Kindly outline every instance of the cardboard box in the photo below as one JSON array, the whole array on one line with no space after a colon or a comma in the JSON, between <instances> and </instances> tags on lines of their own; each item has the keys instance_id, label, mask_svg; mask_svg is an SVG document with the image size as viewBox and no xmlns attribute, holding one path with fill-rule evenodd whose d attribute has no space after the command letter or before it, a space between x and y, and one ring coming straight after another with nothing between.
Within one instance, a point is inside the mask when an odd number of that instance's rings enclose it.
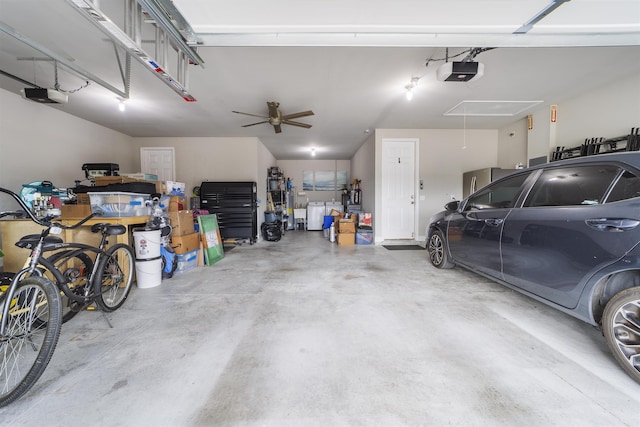
<instances>
[{"instance_id":1,"label":"cardboard box","mask_svg":"<svg viewBox=\"0 0 640 427\"><path fill-rule=\"evenodd\" d=\"M126 177L138 180L145 181L157 181L159 177L155 174L151 174L139 172L137 173L120 173L120 176Z\"/></svg>"},{"instance_id":2,"label":"cardboard box","mask_svg":"<svg viewBox=\"0 0 640 427\"><path fill-rule=\"evenodd\" d=\"M77 194L77 199L76 197L77 203L77 204L90 205L90 199L89 194L85 193L79 193L81 194Z\"/></svg>"},{"instance_id":3,"label":"cardboard box","mask_svg":"<svg viewBox=\"0 0 640 427\"><path fill-rule=\"evenodd\" d=\"M167 214L170 220L170 224L172 228L172 236L181 236L189 234L195 233L193 214L193 211L189 210L181 210L179 211L169 211Z\"/></svg>"},{"instance_id":4,"label":"cardboard box","mask_svg":"<svg viewBox=\"0 0 640 427\"><path fill-rule=\"evenodd\" d=\"M338 233L337 236L337 241L339 246L350 246L355 244L355 233Z\"/></svg>"},{"instance_id":5,"label":"cardboard box","mask_svg":"<svg viewBox=\"0 0 640 427\"><path fill-rule=\"evenodd\" d=\"M185 200L184 196L170 196L168 210L168 212L173 212L183 210L185 206Z\"/></svg>"},{"instance_id":6,"label":"cardboard box","mask_svg":"<svg viewBox=\"0 0 640 427\"><path fill-rule=\"evenodd\" d=\"M181 236L172 236L171 241L171 246L174 250L176 254L184 254L188 252L193 251L200 248L200 233L192 233Z\"/></svg>"},{"instance_id":7,"label":"cardboard box","mask_svg":"<svg viewBox=\"0 0 640 427\"><path fill-rule=\"evenodd\" d=\"M125 183L136 182L140 181L139 179L122 176L94 176L96 186L103 186L111 184L120 184Z\"/></svg>"},{"instance_id":8,"label":"cardboard box","mask_svg":"<svg viewBox=\"0 0 640 427\"><path fill-rule=\"evenodd\" d=\"M163 184L163 193L165 194L179 196L185 196L186 184L182 182L170 181L165 181Z\"/></svg>"},{"instance_id":9,"label":"cardboard box","mask_svg":"<svg viewBox=\"0 0 640 427\"><path fill-rule=\"evenodd\" d=\"M354 220L350 219L340 219L337 224L338 226L338 233L354 233L356 232L355 225L356 224Z\"/></svg>"},{"instance_id":10,"label":"cardboard box","mask_svg":"<svg viewBox=\"0 0 640 427\"><path fill-rule=\"evenodd\" d=\"M85 218L92 213L90 204L78 204L74 205L61 205L61 219L74 218Z\"/></svg>"}]
</instances>

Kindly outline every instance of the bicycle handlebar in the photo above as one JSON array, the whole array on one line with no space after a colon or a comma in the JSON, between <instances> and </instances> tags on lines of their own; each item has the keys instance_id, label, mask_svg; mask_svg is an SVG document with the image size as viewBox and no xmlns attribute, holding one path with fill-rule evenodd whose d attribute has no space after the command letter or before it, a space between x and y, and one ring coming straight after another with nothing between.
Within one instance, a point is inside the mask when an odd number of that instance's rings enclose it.
<instances>
[{"instance_id":1,"label":"bicycle handlebar","mask_svg":"<svg viewBox=\"0 0 640 427\"><path fill-rule=\"evenodd\" d=\"M60 224L59 222L51 222L55 217L51 216L47 216L43 218L37 218L29 207L17 194L10 190L0 187L0 192L5 193L9 195L15 199L32 221L44 227L50 227L55 226L59 227L63 229L74 229L78 227L97 215L96 213L92 213L87 217L81 220L75 224L69 226Z\"/></svg>"}]
</instances>

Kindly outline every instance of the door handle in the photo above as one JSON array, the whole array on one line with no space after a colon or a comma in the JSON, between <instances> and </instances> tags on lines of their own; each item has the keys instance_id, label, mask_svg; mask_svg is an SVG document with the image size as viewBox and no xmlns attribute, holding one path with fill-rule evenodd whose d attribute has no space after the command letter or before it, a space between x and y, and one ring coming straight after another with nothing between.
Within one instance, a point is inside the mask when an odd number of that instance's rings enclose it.
<instances>
[{"instance_id":1,"label":"door handle","mask_svg":"<svg viewBox=\"0 0 640 427\"><path fill-rule=\"evenodd\" d=\"M499 218L497 219L486 219L484 220L486 225L493 227L496 227L502 224L504 220Z\"/></svg>"},{"instance_id":2,"label":"door handle","mask_svg":"<svg viewBox=\"0 0 640 427\"><path fill-rule=\"evenodd\" d=\"M619 232L628 231L634 229L640 225L640 220L630 219L616 219L601 218L597 219L590 219L585 221L587 225L600 231Z\"/></svg>"}]
</instances>

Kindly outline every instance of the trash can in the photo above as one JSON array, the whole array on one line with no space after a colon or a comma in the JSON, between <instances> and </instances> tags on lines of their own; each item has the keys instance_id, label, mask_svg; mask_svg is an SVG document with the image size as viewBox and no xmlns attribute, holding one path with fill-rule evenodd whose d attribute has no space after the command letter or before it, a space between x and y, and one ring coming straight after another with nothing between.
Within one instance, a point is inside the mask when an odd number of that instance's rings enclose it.
<instances>
[{"instance_id":1,"label":"trash can","mask_svg":"<svg viewBox=\"0 0 640 427\"><path fill-rule=\"evenodd\" d=\"M161 238L161 229L138 228L133 230L134 246L136 257L136 270L137 284L138 288L149 288L161 285L162 277Z\"/></svg>"},{"instance_id":2,"label":"trash can","mask_svg":"<svg viewBox=\"0 0 640 427\"><path fill-rule=\"evenodd\" d=\"M323 236L326 238L330 238L330 227L334 220L334 217L330 215L325 215L324 217L323 230Z\"/></svg>"}]
</instances>

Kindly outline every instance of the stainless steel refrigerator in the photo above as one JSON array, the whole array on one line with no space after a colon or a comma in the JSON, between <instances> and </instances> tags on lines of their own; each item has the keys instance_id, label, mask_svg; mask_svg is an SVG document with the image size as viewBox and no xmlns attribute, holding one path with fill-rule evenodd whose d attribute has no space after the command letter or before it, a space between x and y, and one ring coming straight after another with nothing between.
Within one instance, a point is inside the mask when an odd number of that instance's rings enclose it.
<instances>
[{"instance_id":1,"label":"stainless steel refrigerator","mask_svg":"<svg viewBox=\"0 0 640 427\"><path fill-rule=\"evenodd\" d=\"M495 167L491 167L463 173L463 198L465 198L471 194L492 182L516 171L516 169L504 169Z\"/></svg>"}]
</instances>

